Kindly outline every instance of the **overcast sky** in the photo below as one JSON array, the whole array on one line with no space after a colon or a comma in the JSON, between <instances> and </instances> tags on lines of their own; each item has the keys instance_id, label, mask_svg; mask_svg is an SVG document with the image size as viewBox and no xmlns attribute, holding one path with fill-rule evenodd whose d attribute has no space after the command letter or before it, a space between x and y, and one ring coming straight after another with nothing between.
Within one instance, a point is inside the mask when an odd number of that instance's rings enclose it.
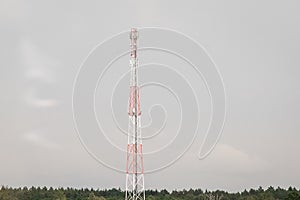
<instances>
[{"instance_id":1,"label":"overcast sky","mask_svg":"<svg viewBox=\"0 0 300 200\"><path fill-rule=\"evenodd\" d=\"M81 64L93 48L106 39L119 32L128 30L132 27L159 27L171 29L184 33L203 45L220 70L226 88L227 100L227 115L226 122L221 138L213 152L203 160L196 158L202 141L201 126L198 138L181 159L168 168L145 176L145 188L180 189L184 188L221 189L237 191L247 188L270 185L283 187L292 186L300 187L299 133L300 129L300 81L299 77L300 27L299 1L197 1L124 0L120 1L38 1L0 0L0 67L1 73L0 124L0 154L1 158L0 175L0 185L16 186L91 187L98 188L125 187L125 175L103 166L88 154L81 144L74 127L72 111L72 89L75 78ZM149 87L142 95L143 122L152 124L143 131L149 135L162 125L165 117L169 116L173 120L179 120L171 111L176 111L176 101L158 88ZM81 133L81 137L94 142L89 144L93 151L107 159L116 167L125 168L125 154L116 150L112 152L100 149L109 143L105 140L98 140L86 133ZM113 101L121 128L126 130L127 122L126 110L128 90L117 87ZM145 168L160 166L168 157L168 151L160 155L145 157ZM168 122L161 137L163 144L175 135L176 123ZM152 72L141 71L140 82L157 82L154 66ZM209 111L206 107L207 95L204 91L200 107L203 117L203 124L209 117ZM126 137L111 134L111 139L121 148L126 148ZM163 56L165 61L173 59L163 54L158 55L149 53L144 55L144 61L152 62L151 57L158 59ZM190 118L185 116L185 120L193 120L193 101L189 103L182 101ZM149 152L159 148L162 144L149 140L143 144ZM117 66L125 66L122 73L128 71L128 56L118 60ZM147 112L159 100L167 106ZM173 81L178 76L163 71L161 66L161 74ZM104 114L111 118L111 112L99 106L96 112ZM174 142L179 147L186 144L184 137ZM192 88L205 91L203 83L198 86L192 84ZM121 74L114 76L108 76L107 81L120 78ZM125 78L121 85L126 89L129 79ZM116 133L116 127L111 126L106 130ZM179 65L179 61L173 60L168 64ZM177 153L176 148L170 147L169 151ZM170 109L166 116L162 108ZM160 99L150 94L159 93ZM127 37L124 44L130 44Z\"/></svg>"}]
</instances>

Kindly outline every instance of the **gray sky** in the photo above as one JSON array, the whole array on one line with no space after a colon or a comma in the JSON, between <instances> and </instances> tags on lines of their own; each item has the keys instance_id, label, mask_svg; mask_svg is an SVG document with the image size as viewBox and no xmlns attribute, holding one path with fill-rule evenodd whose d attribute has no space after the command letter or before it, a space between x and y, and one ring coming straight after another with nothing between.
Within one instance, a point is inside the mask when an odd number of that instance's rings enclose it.
<instances>
[{"instance_id":1,"label":"gray sky","mask_svg":"<svg viewBox=\"0 0 300 200\"><path fill-rule=\"evenodd\" d=\"M204 46L218 66L225 83L228 101L227 106L228 110L226 124L220 141L210 156L203 160L198 160L197 156L201 142L201 135L195 142L183 158L170 167L158 172L146 175L145 182L146 188L158 188L177 189L194 187L234 191L246 188L271 185L286 187L290 185L300 187L299 135L300 91L299 69L300 35L299 1L162 1L127 0L119 1L88 1L83 2L65 1L36 1L0 0L0 69L1 78L0 153L1 159L0 184L12 186L28 186L35 185L107 188L109 187L125 187L125 176L100 165L83 148L76 134L72 116L72 87L79 67L90 51L99 43L112 35L133 27L159 27L177 30L191 37ZM151 122L151 115L157 120L144 132L150 135L163 123L162 110L154 109L150 115L146 115L147 111L156 100L149 95L160 90L150 90L143 95L145 115L144 123ZM168 156L167 152L160 156L145 158L145 167L160 165ZM118 153L107 151L107 158L121 158L109 160L119 167L125 166L122 152ZM121 88L116 91L123 91L117 99L115 105L120 111L127 103L127 90ZM106 140L95 140L92 151L99 151L99 156L105 152L100 149L107 144ZM177 106L161 91L161 103L167 103L171 110ZM166 129L161 141L166 142L172 137L174 126L169 126L170 130ZM144 143L145 149L150 151L157 148L161 144L149 141ZM121 146L126 143L126 138L111 134L112 139ZM151 73L141 72L140 81L151 81ZM121 127L126 128L127 118L126 113L120 117ZM207 96L203 94L202 108L205 117ZM128 66L128 59L120 59L120 65ZM170 119L179 120L169 112ZM204 89L203 85L198 85L199 92ZM99 107L98 113L107 113ZM108 131L115 131L114 127L108 127ZM151 54L143 60L151 59ZM128 87L125 79L123 86ZM88 132L84 137L89 138ZM190 104L188 108L194 107Z\"/></svg>"}]
</instances>

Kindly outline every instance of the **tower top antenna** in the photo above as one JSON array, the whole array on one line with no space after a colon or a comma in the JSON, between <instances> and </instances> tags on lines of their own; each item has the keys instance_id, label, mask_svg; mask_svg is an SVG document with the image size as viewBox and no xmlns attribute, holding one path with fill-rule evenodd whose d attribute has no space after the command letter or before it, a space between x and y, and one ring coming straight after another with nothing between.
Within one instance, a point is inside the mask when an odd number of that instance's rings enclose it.
<instances>
[{"instance_id":1,"label":"tower top antenna","mask_svg":"<svg viewBox=\"0 0 300 200\"><path fill-rule=\"evenodd\" d=\"M131 40L137 40L138 36L138 33L137 28L131 28L130 37Z\"/></svg>"},{"instance_id":2,"label":"tower top antenna","mask_svg":"<svg viewBox=\"0 0 300 200\"><path fill-rule=\"evenodd\" d=\"M137 57L137 46L138 32L136 28L131 28L130 36L131 44L130 43L131 51L131 57L134 59L138 58Z\"/></svg>"}]
</instances>

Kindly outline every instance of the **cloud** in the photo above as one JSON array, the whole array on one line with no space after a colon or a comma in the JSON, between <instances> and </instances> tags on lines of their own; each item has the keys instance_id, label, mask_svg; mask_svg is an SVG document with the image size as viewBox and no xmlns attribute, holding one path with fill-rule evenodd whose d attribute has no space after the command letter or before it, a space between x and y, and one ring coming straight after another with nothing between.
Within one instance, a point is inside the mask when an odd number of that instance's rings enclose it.
<instances>
[{"instance_id":1,"label":"cloud","mask_svg":"<svg viewBox=\"0 0 300 200\"><path fill-rule=\"evenodd\" d=\"M33 130L33 131L28 132L23 135L23 139L32 144L43 148L50 149L58 149L59 147L60 146L56 143L51 141L44 136L43 132L37 130Z\"/></svg>"},{"instance_id":2,"label":"cloud","mask_svg":"<svg viewBox=\"0 0 300 200\"><path fill-rule=\"evenodd\" d=\"M56 74L54 74L54 69L55 69L61 66L61 65L59 61L43 52L43 50L41 49L30 40L25 38L22 38L20 44L21 58L21 62L25 69L25 74L28 79L38 79L48 83L55 83L56 81Z\"/></svg>"},{"instance_id":3,"label":"cloud","mask_svg":"<svg viewBox=\"0 0 300 200\"><path fill-rule=\"evenodd\" d=\"M21 21L25 18L27 17L27 12L28 8L26 4L22 1L18 0L10 0L8 1L0 1L0 21Z\"/></svg>"},{"instance_id":4,"label":"cloud","mask_svg":"<svg viewBox=\"0 0 300 200\"><path fill-rule=\"evenodd\" d=\"M212 154L212 155L207 158L209 165L210 165L210 169L214 169L216 171L220 171L221 173L238 174L236 173L243 174L250 174L259 172L267 170L269 167L269 165L267 161L263 159L256 155L247 153L241 150L227 144L218 144Z\"/></svg>"},{"instance_id":5,"label":"cloud","mask_svg":"<svg viewBox=\"0 0 300 200\"><path fill-rule=\"evenodd\" d=\"M40 93L37 88L44 85L47 86L53 86L57 82L56 79L55 69L59 67L60 63L56 59L52 58L47 55L40 49L29 40L27 39L22 39L20 44L21 54L21 61L25 69L25 77L33 84L25 90L25 100L29 105L37 107L50 107L57 106L59 101L52 98L40 98ZM48 96L50 91L47 91ZM37 79L40 82L36 82ZM40 90L41 92L44 90Z\"/></svg>"},{"instance_id":6,"label":"cloud","mask_svg":"<svg viewBox=\"0 0 300 200\"><path fill-rule=\"evenodd\" d=\"M37 96L36 92L32 90L33 91L27 91L25 95L25 99L26 101L29 105L42 108L43 107L53 107L58 105L60 103L57 100L53 99L42 99L38 97Z\"/></svg>"}]
</instances>

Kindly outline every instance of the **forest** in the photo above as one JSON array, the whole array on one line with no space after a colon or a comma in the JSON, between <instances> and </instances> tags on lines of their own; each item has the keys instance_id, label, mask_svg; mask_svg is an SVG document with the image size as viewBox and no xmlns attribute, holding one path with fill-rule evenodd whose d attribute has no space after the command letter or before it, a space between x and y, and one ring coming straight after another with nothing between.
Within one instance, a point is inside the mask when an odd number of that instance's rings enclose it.
<instances>
[{"instance_id":1,"label":"forest","mask_svg":"<svg viewBox=\"0 0 300 200\"><path fill-rule=\"evenodd\" d=\"M275 188L270 186L266 190L261 187L255 189L245 190L242 192L231 193L219 190L214 191L210 191L198 189L180 190L169 191L165 190L146 190L146 200L300 200L300 190L292 187L285 189L279 187ZM0 200L124 200L124 192L120 189L106 189L102 190L88 189L61 188L33 187L11 188L13 187L2 186L0 192Z\"/></svg>"}]
</instances>

